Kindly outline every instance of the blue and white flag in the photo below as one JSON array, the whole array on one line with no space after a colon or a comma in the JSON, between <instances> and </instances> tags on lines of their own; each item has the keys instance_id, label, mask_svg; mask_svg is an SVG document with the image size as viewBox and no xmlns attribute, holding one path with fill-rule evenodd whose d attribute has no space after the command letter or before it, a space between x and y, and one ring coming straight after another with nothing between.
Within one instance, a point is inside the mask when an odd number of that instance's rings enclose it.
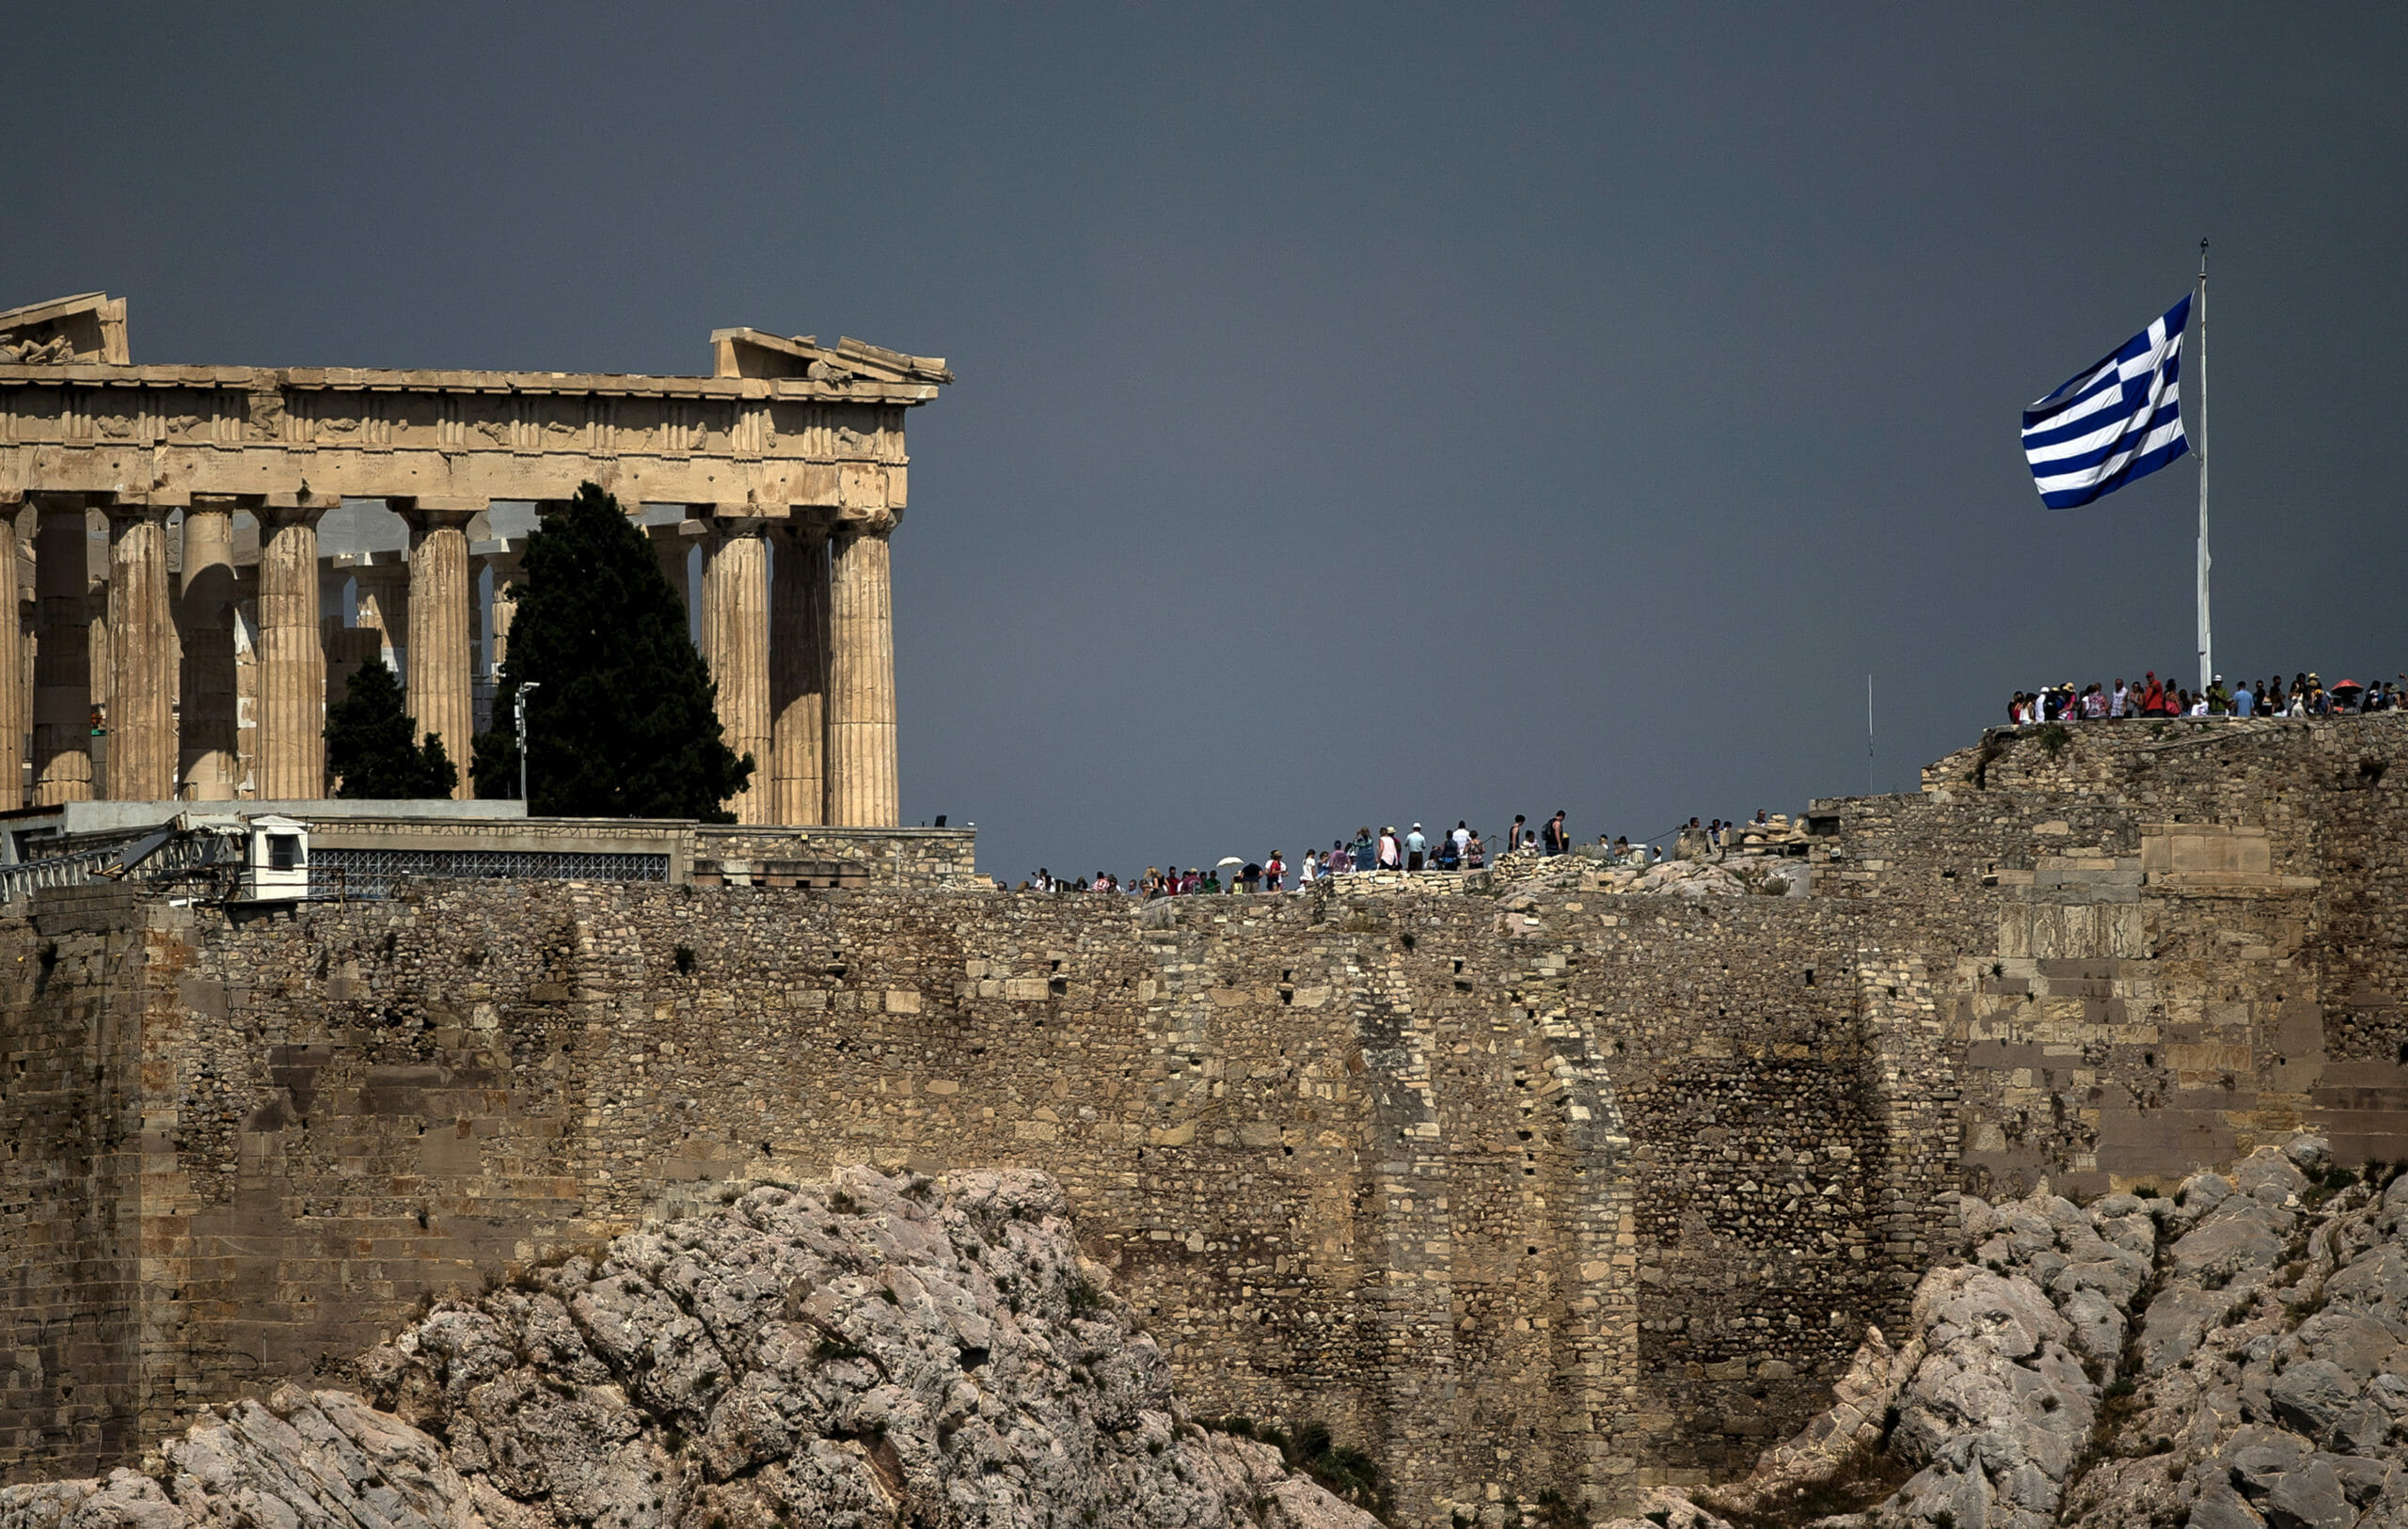
<instances>
[{"instance_id":1,"label":"blue and white flag","mask_svg":"<svg viewBox=\"0 0 2408 1529\"><path fill-rule=\"evenodd\" d=\"M2085 505L2169 464L2189 450L2179 410L2178 376L2181 343L2193 297L2186 295L2147 329L2024 411L2020 440L2044 505L2053 510Z\"/></svg>"}]
</instances>

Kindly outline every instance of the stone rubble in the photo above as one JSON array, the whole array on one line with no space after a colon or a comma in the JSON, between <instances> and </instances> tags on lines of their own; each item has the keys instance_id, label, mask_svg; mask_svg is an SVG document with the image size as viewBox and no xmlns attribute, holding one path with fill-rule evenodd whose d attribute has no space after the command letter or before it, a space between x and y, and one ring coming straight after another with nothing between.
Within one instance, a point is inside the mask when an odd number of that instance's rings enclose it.
<instances>
[{"instance_id":1,"label":"stone rubble","mask_svg":"<svg viewBox=\"0 0 2408 1529\"><path fill-rule=\"evenodd\" d=\"M1672 859L1648 865L1617 864L1576 850L1567 855L1543 859L1526 851L1503 858L1489 883L1506 895L1548 891L1584 891L1616 895L1667 895L1692 898L1731 897L1753 895L1804 895L1808 863L1802 859L1731 855L1721 859Z\"/></svg>"},{"instance_id":2,"label":"stone rubble","mask_svg":"<svg viewBox=\"0 0 2408 1529\"><path fill-rule=\"evenodd\" d=\"M323 1523L371 1529L700 1529L784 1521L839 1529L1029 1529L1056 1523L1270 1529L1373 1529L1375 1519L1286 1469L1271 1445L1196 1427L1172 1395L1167 1362L1075 1248L1060 1186L1033 1172L965 1172L940 1181L848 1168L824 1184L743 1189L724 1209L619 1237L605 1251L531 1271L469 1303L443 1303L364 1363L371 1398L289 1386L206 1418L138 1473L0 1490L0 1529L291 1529Z\"/></svg>"},{"instance_id":3,"label":"stone rubble","mask_svg":"<svg viewBox=\"0 0 2408 1529\"><path fill-rule=\"evenodd\" d=\"M2195 1174L2171 1197L2119 1192L2083 1208L2047 1190L1997 1207L1962 1195L1958 1212L1972 1256L1928 1273L1915 1295L1909 1334L1897 1348L1871 1331L1829 1409L1798 1436L1767 1450L1746 1481L1685 1492L1660 1489L1614 1529L1715 1529L1726 1523L1816 1522L1823 1529L2389 1529L2408 1522L2408 1175L2371 1185L2336 1169L2322 1140L2305 1136L2258 1149L2229 1174Z\"/></svg>"}]
</instances>

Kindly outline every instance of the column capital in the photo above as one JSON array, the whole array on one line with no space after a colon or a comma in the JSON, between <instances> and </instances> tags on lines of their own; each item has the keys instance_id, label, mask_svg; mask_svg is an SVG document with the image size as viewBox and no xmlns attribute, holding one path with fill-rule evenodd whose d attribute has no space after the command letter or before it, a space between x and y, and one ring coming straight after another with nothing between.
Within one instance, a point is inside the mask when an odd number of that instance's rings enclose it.
<instances>
[{"instance_id":1,"label":"column capital","mask_svg":"<svg viewBox=\"0 0 2408 1529\"><path fill-rule=\"evenodd\" d=\"M338 507L343 502L341 495L313 491L305 482L294 489L269 492L261 497L270 510L280 509L310 508L321 513Z\"/></svg>"},{"instance_id":2,"label":"column capital","mask_svg":"<svg viewBox=\"0 0 2408 1529\"><path fill-rule=\"evenodd\" d=\"M725 534L752 534L786 518L785 506L767 507L747 502L689 504L687 508L689 515L710 529Z\"/></svg>"},{"instance_id":3,"label":"column capital","mask_svg":"<svg viewBox=\"0 0 2408 1529\"><path fill-rule=\"evenodd\" d=\"M95 506L106 515L113 529L146 521L163 522L171 510L182 507L177 504L158 502L148 497L119 494L99 497L103 501Z\"/></svg>"},{"instance_id":4,"label":"column capital","mask_svg":"<svg viewBox=\"0 0 2408 1529\"><path fill-rule=\"evenodd\" d=\"M432 529L445 528L466 528L470 519L488 511L490 500L482 498L443 498L414 497L388 497L385 501L388 508L405 521L414 532L421 534Z\"/></svg>"},{"instance_id":5,"label":"column capital","mask_svg":"<svg viewBox=\"0 0 2408 1529\"><path fill-rule=\"evenodd\" d=\"M261 502L247 507L265 531L293 527L302 527L313 531L325 513L336 506L329 504L278 504L276 496L268 496Z\"/></svg>"},{"instance_id":6,"label":"column capital","mask_svg":"<svg viewBox=\"0 0 2408 1529\"><path fill-rule=\"evenodd\" d=\"M865 534L882 536L890 535L903 518L901 507L887 507L882 509L846 510L839 512L832 528L833 533L852 537Z\"/></svg>"}]
</instances>

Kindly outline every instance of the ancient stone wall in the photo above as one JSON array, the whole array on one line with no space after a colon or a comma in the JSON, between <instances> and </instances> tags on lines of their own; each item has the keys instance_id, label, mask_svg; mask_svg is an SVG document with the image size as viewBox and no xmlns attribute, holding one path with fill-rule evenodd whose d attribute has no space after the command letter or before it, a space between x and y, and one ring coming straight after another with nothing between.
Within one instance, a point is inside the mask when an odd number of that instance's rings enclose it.
<instances>
[{"instance_id":1,"label":"ancient stone wall","mask_svg":"<svg viewBox=\"0 0 2408 1529\"><path fill-rule=\"evenodd\" d=\"M123 1461L136 1446L139 1415L136 1310L140 1243L135 1048L139 1046L149 988L144 932L124 893L111 889L55 893L44 929L18 921L0 922L0 1478L77 1474Z\"/></svg>"},{"instance_id":2,"label":"ancient stone wall","mask_svg":"<svg viewBox=\"0 0 2408 1529\"><path fill-rule=\"evenodd\" d=\"M682 1184L738 1174L819 1174L834 1163L1037 1165L1060 1176L1081 1211L1083 1236L1163 1339L1199 1409L1328 1423L1379 1453L1403 1494L1424 1503L1595 1484L1628 1471L1631 1337L1629 1217L1613 1103L1584 1031L1562 1017L1488 1001L1501 951L1481 923L1409 915L1331 923L1309 903L1209 898L1148 913L1124 900L627 886L426 883L406 898L247 916L125 898L115 939L143 947L166 995L104 1073L128 1097L58 1107L119 1131L143 1122L138 1182L78 1190L149 1249L134 1334L112 1353L144 1440L182 1425L194 1407L296 1375L332 1377L424 1294L480 1281L675 1207ZM64 940L41 900L16 936L35 949ZM84 1031L87 1017L32 1006L30 1024L49 1036ZM37 1385L13 1397L13 1427L49 1427Z\"/></svg>"},{"instance_id":3,"label":"ancient stone wall","mask_svg":"<svg viewBox=\"0 0 2408 1529\"><path fill-rule=\"evenodd\" d=\"M1979 1193L2020 1193L2046 1176L2070 1193L2148 1185L2233 1159L2304 1126L2328 1135L2346 1163L2408 1153L2408 1032L2399 1002L2408 984L2402 906L2408 889L2406 717L2392 715L2323 720L2133 722L1999 731L1925 770L1923 794L1815 803L1814 894L1893 906L1903 935L1929 961L1964 1099L1964 1182Z\"/></svg>"},{"instance_id":4,"label":"ancient stone wall","mask_svg":"<svg viewBox=\"0 0 2408 1529\"><path fill-rule=\"evenodd\" d=\"M1813 1412L1870 1322L1894 1329L1919 1270L1957 1251L1945 1191L2160 1185L2305 1123L2349 1158L2408 1158L2408 1064L2400 1061L2403 718L2319 722L2022 731L1938 764L1918 795L1814 803L1812 896L1688 899L1549 890L1131 900L957 891L449 882L420 884L399 900L240 916L110 891L43 899L0 927L18 962L3 1062L42 1080L0 1098L8 1249L0 1468L22 1476L103 1465L207 1401L341 1367L418 1300L675 1209L699 1179L821 1172L832 1164L1038 1166L1062 1177L1085 1239L1161 1337L1199 1411L1326 1423L1379 1456L1418 1523L1503 1495L1598 1494L1725 1473Z\"/></svg>"}]
</instances>

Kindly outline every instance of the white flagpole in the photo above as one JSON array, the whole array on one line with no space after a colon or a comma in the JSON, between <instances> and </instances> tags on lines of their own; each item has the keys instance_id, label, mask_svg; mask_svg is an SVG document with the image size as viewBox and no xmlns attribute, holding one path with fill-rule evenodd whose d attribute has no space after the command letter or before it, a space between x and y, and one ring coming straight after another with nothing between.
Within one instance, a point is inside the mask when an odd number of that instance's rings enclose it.
<instances>
[{"instance_id":1,"label":"white flagpole","mask_svg":"<svg viewBox=\"0 0 2408 1529\"><path fill-rule=\"evenodd\" d=\"M1874 707L1874 677L1869 672L1867 679L1868 796L1877 795L1875 747Z\"/></svg>"},{"instance_id":2,"label":"white flagpole","mask_svg":"<svg viewBox=\"0 0 2408 1529\"><path fill-rule=\"evenodd\" d=\"M2205 692L2212 683L2211 631L2210 606L2210 560L2208 520L2209 465L2205 444L2207 403L2207 263L2208 241L2202 238L2198 294L2198 364L2195 383L2198 402L2198 429L2191 434L2193 449L2199 459L2198 485L2199 493L2197 560L2197 642L2200 692Z\"/></svg>"}]
</instances>

